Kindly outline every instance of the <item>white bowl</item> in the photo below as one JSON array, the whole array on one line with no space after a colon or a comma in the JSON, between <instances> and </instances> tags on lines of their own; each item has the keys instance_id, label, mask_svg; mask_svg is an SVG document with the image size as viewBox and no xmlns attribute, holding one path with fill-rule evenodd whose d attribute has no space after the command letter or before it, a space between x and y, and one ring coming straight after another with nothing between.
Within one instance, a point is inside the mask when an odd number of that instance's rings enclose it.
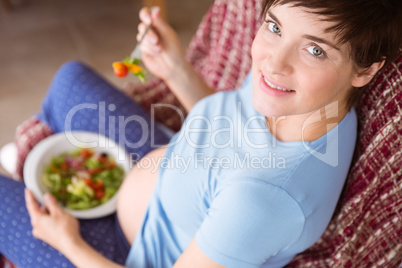
<instances>
[{"instance_id":1,"label":"white bowl","mask_svg":"<svg viewBox=\"0 0 402 268\"><path fill-rule=\"evenodd\" d=\"M116 162L127 174L130 169L131 165L130 157L125 150L114 141L102 135L96 133L80 131L75 131L71 132L55 134L39 142L28 155L23 170L26 187L31 190L38 201L42 203L44 194L48 192L42 180L43 168L50 163L51 158L65 152L71 151L77 148L90 148L97 152L102 152L106 153L114 158ZM116 210L117 192L112 198L102 205L86 210L72 210L63 208L77 218L84 219L90 219L105 216L113 213Z\"/></svg>"}]
</instances>

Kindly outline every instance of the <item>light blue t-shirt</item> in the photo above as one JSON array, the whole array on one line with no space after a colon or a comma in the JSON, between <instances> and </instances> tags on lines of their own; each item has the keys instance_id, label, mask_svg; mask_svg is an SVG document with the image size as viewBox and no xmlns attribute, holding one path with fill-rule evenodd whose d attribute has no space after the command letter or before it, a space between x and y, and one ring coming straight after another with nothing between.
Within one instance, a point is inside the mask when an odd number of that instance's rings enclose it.
<instances>
[{"instance_id":1,"label":"light blue t-shirt","mask_svg":"<svg viewBox=\"0 0 402 268\"><path fill-rule=\"evenodd\" d=\"M171 267L195 237L198 246L212 260L226 267L281 267L288 263L295 255L311 246L322 234L329 223L347 175L355 146L357 122L355 111L351 110L339 124L324 136L313 142L279 142L267 130L264 116L255 110L252 103L252 85L250 74L240 90L216 93L198 102L188 116L180 132L173 137L159 169L159 177L142 225L136 236L126 263L130 267Z\"/></svg>"}]
</instances>

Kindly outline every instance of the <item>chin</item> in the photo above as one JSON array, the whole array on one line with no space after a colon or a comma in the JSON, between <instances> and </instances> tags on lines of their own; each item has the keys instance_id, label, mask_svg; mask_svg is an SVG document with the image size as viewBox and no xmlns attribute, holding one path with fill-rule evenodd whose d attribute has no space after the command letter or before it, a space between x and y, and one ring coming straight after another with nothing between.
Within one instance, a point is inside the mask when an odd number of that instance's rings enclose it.
<instances>
[{"instance_id":1,"label":"chin","mask_svg":"<svg viewBox=\"0 0 402 268\"><path fill-rule=\"evenodd\" d=\"M282 108L284 107L274 107L277 105L272 105L267 102L266 102L261 98L256 96L254 97L253 95L253 105L256 110L263 115L269 117L274 116L276 117L285 116L289 114L289 111L286 111Z\"/></svg>"}]
</instances>

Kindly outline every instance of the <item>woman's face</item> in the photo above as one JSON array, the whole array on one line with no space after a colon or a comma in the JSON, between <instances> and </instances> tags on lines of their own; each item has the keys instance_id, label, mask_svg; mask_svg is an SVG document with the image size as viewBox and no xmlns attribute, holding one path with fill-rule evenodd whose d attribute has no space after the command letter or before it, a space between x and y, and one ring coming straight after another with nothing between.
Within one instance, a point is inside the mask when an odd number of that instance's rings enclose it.
<instances>
[{"instance_id":1,"label":"woman's face","mask_svg":"<svg viewBox=\"0 0 402 268\"><path fill-rule=\"evenodd\" d=\"M308 12L300 8L295 8L288 5L279 5L270 8L263 24L255 37L252 47L253 104L258 111L267 116L283 116L309 114L337 100L339 109L344 109L346 105L346 97L352 88L352 84L355 77L353 70L353 64L350 58L348 44L337 45L334 32L324 32L332 23L323 21L321 17Z\"/></svg>"}]
</instances>

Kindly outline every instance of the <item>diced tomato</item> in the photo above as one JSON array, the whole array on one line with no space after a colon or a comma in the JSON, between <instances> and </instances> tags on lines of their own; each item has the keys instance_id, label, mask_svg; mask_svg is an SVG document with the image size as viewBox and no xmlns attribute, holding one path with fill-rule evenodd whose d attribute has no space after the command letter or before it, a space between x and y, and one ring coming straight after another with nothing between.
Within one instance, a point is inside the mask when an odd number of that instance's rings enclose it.
<instances>
[{"instance_id":1,"label":"diced tomato","mask_svg":"<svg viewBox=\"0 0 402 268\"><path fill-rule=\"evenodd\" d=\"M94 168L96 169L91 169L87 171L89 174L93 174L98 173L104 170L102 169L104 168Z\"/></svg>"},{"instance_id":2,"label":"diced tomato","mask_svg":"<svg viewBox=\"0 0 402 268\"><path fill-rule=\"evenodd\" d=\"M69 164L67 162L63 162L60 166L61 169L63 170L67 170L69 168Z\"/></svg>"},{"instance_id":3,"label":"diced tomato","mask_svg":"<svg viewBox=\"0 0 402 268\"><path fill-rule=\"evenodd\" d=\"M95 192L95 198L98 200L102 199L104 197L105 193L105 191L101 189L97 190Z\"/></svg>"},{"instance_id":4,"label":"diced tomato","mask_svg":"<svg viewBox=\"0 0 402 268\"><path fill-rule=\"evenodd\" d=\"M91 187L92 187L92 186L94 183L92 179L90 178L85 178L84 180L85 184L86 184Z\"/></svg>"},{"instance_id":5,"label":"diced tomato","mask_svg":"<svg viewBox=\"0 0 402 268\"><path fill-rule=\"evenodd\" d=\"M104 186L103 181L99 180L96 181L96 182L90 178L85 178L84 181L88 186L92 188L95 192L100 191L104 191Z\"/></svg>"},{"instance_id":6,"label":"diced tomato","mask_svg":"<svg viewBox=\"0 0 402 268\"><path fill-rule=\"evenodd\" d=\"M108 162L108 158L103 156L100 156L98 159L98 160L100 163L104 163Z\"/></svg>"},{"instance_id":7,"label":"diced tomato","mask_svg":"<svg viewBox=\"0 0 402 268\"><path fill-rule=\"evenodd\" d=\"M117 164L114 162L112 162L112 163L105 167L102 167L88 170L87 172L90 174L100 173L101 172L106 170L113 169Z\"/></svg>"},{"instance_id":8,"label":"diced tomato","mask_svg":"<svg viewBox=\"0 0 402 268\"><path fill-rule=\"evenodd\" d=\"M91 150L87 149L82 149L80 153L81 156L85 158L88 158L92 156L93 154L93 152Z\"/></svg>"},{"instance_id":9,"label":"diced tomato","mask_svg":"<svg viewBox=\"0 0 402 268\"><path fill-rule=\"evenodd\" d=\"M112 169L112 168L116 167L117 164L114 162L113 162L108 165L108 169Z\"/></svg>"},{"instance_id":10,"label":"diced tomato","mask_svg":"<svg viewBox=\"0 0 402 268\"><path fill-rule=\"evenodd\" d=\"M100 180L97 181L97 182L93 184L94 191L95 190L99 190L99 189L103 190L104 186L103 188L103 182Z\"/></svg>"}]
</instances>

